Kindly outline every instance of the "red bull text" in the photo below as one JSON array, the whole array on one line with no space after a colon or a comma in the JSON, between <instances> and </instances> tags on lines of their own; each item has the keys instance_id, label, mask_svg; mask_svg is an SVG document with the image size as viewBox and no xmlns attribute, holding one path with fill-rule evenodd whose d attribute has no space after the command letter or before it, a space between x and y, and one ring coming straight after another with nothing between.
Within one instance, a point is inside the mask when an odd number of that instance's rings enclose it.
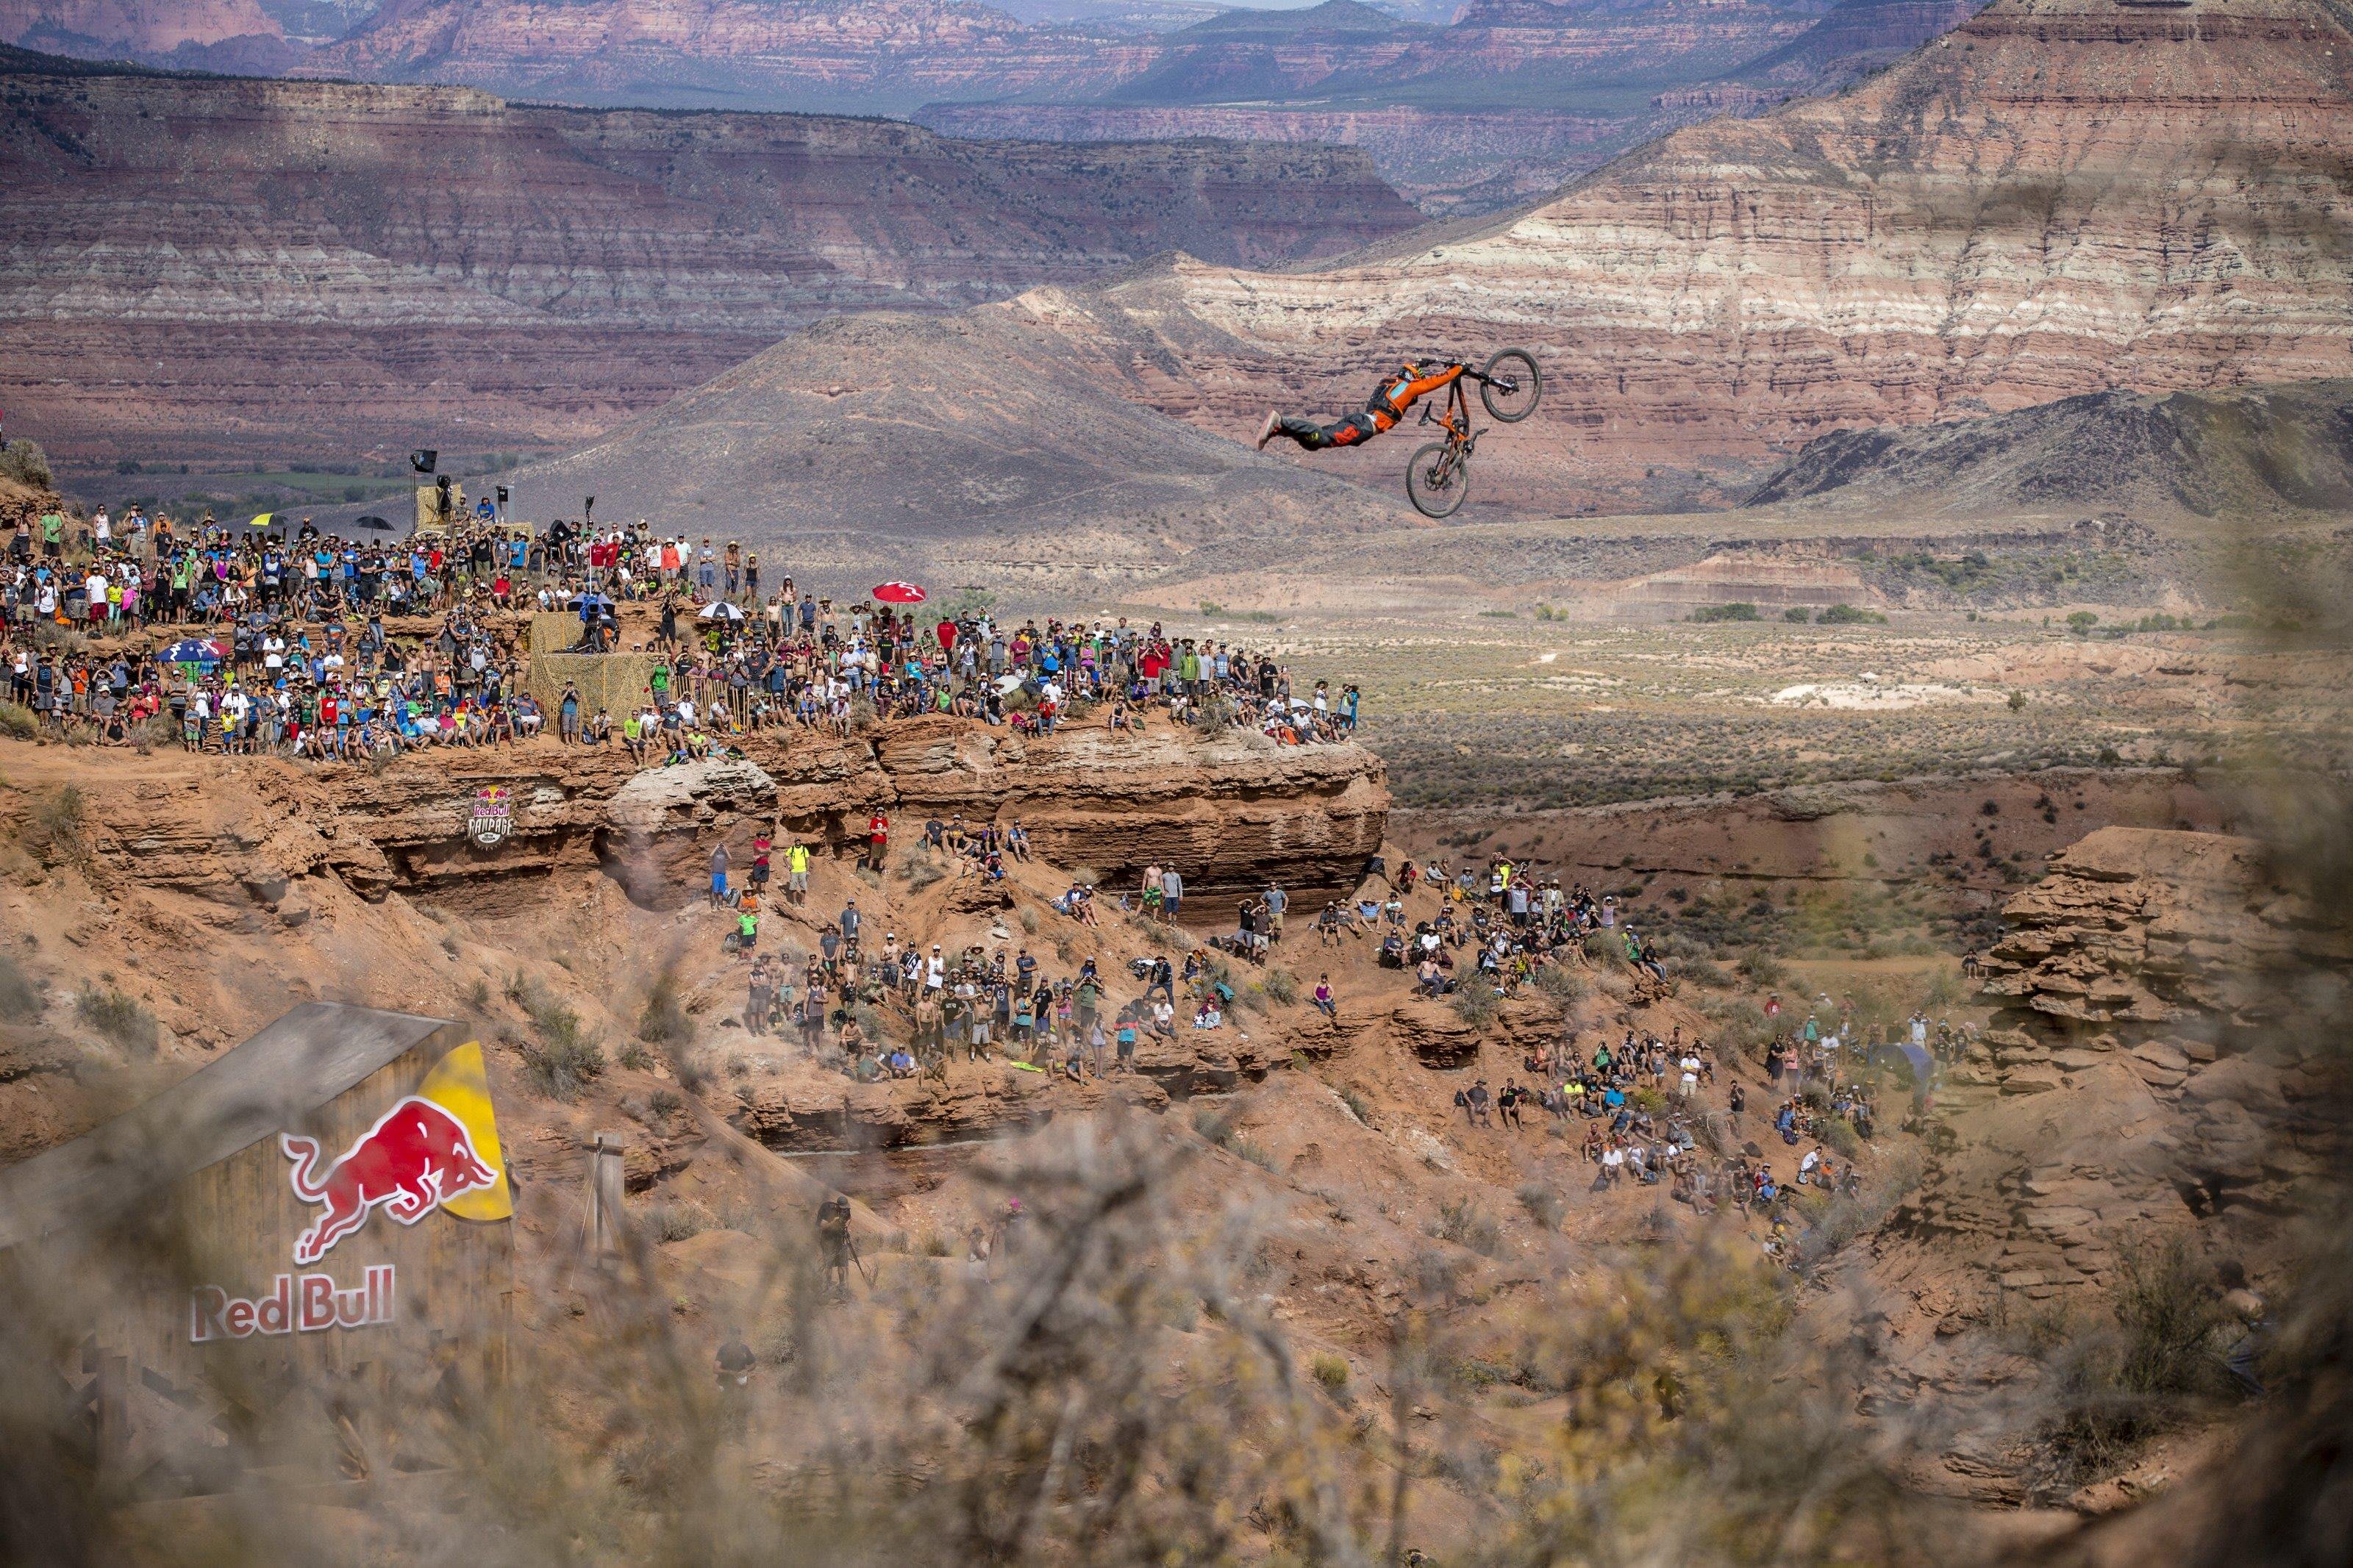
<instances>
[{"instance_id":1,"label":"red bull text","mask_svg":"<svg viewBox=\"0 0 2353 1568\"><path fill-rule=\"evenodd\" d=\"M190 1296L189 1340L191 1343L388 1324L395 1316L396 1266L386 1264L367 1267L359 1288L345 1289L328 1273L276 1274L270 1294L259 1300L237 1299L216 1286L197 1287Z\"/></svg>"},{"instance_id":2,"label":"red bull text","mask_svg":"<svg viewBox=\"0 0 2353 1568\"><path fill-rule=\"evenodd\" d=\"M295 1242L292 1258L297 1265L314 1264L343 1237L359 1229L378 1205L403 1226L416 1224L436 1206L467 1191L495 1184L500 1173L477 1156L467 1127L440 1104L412 1095L397 1102L344 1153L321 1171L321 1150L316 1139L281 1133L280 1150L294 1163L290 1176L295 1194L305 1203L323 1205L323 1211Z\"/></svg>"}]
</instances>

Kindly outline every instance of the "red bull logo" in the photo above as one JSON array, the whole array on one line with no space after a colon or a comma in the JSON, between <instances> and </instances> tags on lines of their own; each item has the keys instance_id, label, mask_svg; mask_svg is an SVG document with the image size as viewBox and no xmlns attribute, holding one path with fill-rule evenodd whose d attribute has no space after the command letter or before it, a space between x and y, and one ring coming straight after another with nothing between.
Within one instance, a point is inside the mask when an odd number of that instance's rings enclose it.
<instances>
[{"instance_id":1,"label":"red bull logo","mask_svg":"<svg viewBox=\"0 0 2353 1568\"><path fill-rule=\"evenodd\" d=\"M189 1336L191 1343L364 1327L392 1322L394 1317L396 1267L386 1264L366 1268L360 1286L345 1289L331 1274L276 1275L271 1293L256 1300L235 1297L216 1286L200 1286L191 1294Z\"/></svg>"},{"instance_id":2,"label":"red bull logo","mask_svg":"<svg viewBox=\"0 0 2353 1568\"><path fill-rule=\"evenodd\" d=\"M434 1100L413 1094L396 1103L346 1151L323 1168L317 1139L281 1133L280 1149L294 1163L290 1175L294 1191L304 1203L323 1205L323 1211L294 1243L293 1258L298 1265L314 1264L342 1239L358 1230L379 1206L399 1224L412 1226L436 1207L470 1192L503 1187L502 1173L479 1155L467 1123Z\"/></svg>"}]
</instances>

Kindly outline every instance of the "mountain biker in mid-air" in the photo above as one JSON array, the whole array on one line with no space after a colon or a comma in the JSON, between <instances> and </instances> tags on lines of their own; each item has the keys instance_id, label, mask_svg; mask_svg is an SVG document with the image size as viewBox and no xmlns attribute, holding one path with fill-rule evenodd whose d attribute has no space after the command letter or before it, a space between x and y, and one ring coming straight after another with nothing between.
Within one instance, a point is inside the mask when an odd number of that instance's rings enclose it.
<instances>
[{"instance_id":1,"label":"mountain biker in mid-air","mask_svg":"<svg viewBox=\"0 0 2353 1568\"><path fill-rule=\"evenodd\" d=\"M1325 426L1311 420L1270 411L1258 435L1256 446L1261 450L1278 435L1288 437L1308 451L1358 445L1392 428L1413 404L1425 395L1449 386L1466 373L1466 366L1459 362L1426 366L1408 361L1377 385L1363 413L1351 415Z\"/></svg>"}]
</instances>

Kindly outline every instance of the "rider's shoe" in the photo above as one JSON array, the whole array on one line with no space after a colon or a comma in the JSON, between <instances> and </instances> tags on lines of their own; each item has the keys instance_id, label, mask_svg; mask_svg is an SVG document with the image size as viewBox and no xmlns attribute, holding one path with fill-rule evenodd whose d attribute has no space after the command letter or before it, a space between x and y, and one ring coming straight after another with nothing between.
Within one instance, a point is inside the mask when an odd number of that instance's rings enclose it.
<instances>
[{"instance_id":1,"label":"rider's shoe","mask_svg":"<svg viewBox=\"0 0 2353 1568\"><path fill-rule=\"evenodd\" d=\"M1256 449L1262 450L1280 430L1281 423L1279 412L1270 410L1256 437Z\"/></svg>"}]
</instances>

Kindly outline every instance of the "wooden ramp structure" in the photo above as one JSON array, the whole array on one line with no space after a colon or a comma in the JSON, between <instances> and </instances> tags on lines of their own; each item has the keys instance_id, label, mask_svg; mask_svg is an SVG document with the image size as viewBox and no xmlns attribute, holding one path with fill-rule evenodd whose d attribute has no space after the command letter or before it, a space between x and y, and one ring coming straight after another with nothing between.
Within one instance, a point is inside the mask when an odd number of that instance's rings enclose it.
<instances>
[{"instance_id":1,"label":"wooden ramp structure","mask_svg":"<svg viewBox=\"0 0 2353 1568\"><path fill-rule=\"evenodd\" d=\"M228 1489L265 1470L287 1479L367 1480L432 1467L436 1423L467 1419L503 1378L513 1284L512 1198L479 1041L452 1021L348 1005L304 1004L149 1101L79 1138L0 1172L0 1266L17 1297L53 1307L19 1331L43 1335L95 1471L123 1497L185 1496Z\"/></svg>"}]
</instances>

